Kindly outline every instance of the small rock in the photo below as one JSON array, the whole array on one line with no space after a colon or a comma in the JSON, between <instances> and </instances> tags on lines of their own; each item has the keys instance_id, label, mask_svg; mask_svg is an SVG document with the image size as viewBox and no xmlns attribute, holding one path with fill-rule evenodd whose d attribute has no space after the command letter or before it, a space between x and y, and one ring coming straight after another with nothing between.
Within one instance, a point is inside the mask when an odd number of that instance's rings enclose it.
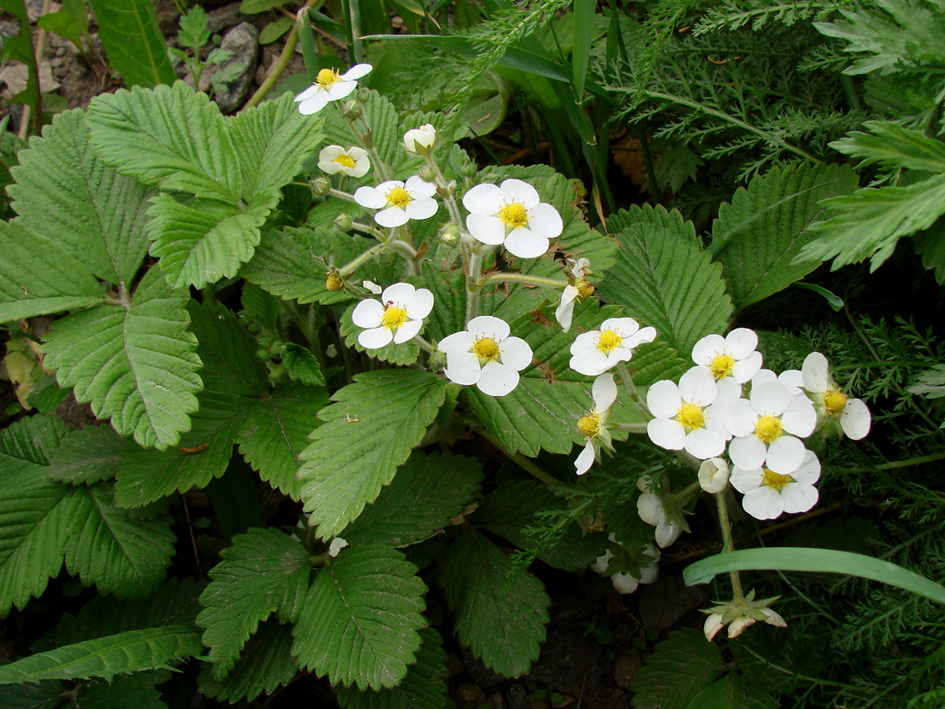
<instances>
[{"instance_id":1,"label":"small rock","mask_svg":"<svg viewBox=\"0 0 945 709\"><path fill-rule=\"evenodd\" d=\"M0 79L7 87L2 94L8 98L24 90L28 84L29 72L27 65L20 62L9 62L0 72ZM40 64L39 71L40 87L43 92L48 92L59 88L60 84L55 80L52 74L50 62L44 59Z\"/></svg>"},{"instance_id":2,"label":"small rock","mask_svg":"<svg viewBox=\"0 0 945 709\"><path fill-rule=\"evenodd\" d=\"M506 697L508 709L529 709L529 701L527 691L523 685L514 682L508 689L506 693Z\"/></svg>"},{"instance_id":3,"label":"small rock","mask_svg":"<svg viewBox=\"0 0 945 709\"><path fill-rule=\"evenodd\" d=\"M496 692L488 698L488 703L491 709L507 709L503 696L500 692Z\"/></svg>"},{"instance_id":4,"label":"small rock","mask_svg":"<svg viewBox=\"0 0 945 709\"><path fill-rule=\"evenodd\" d=\"M43 0L27 0L26 5L27 16L30 22L35 22L43 13ZM47 14L50 14L61 10L61 5L55 2L51 2L48 7Z\"/></svg>"},{"instance_id":5,"label":"small rock","mask_svg":"<svg viewBox=\"0 0 945 709\"><path fill-rule=\"evenodd\" d=\"M221 49L232 52L230 59L214 66L208 67L204 74L214 86L214 98L222 113L227 114L235 112L247 97L255 75L256 63L259 55L258 30L251 24L245 22L238 25L228 32L221 43ZM224 73L228 76L235 76L236 78L224 84L213 81L215 77Z\"/></svg>"},{"instance_id":6,"label":"small rock","mask_svg":"<svg viewBox=\"0 0 945 709\"><path fill-rule=\"evenodd\" d=\"M214 10L208 13L208 27L212 33L217 34L223 29L236 25L242 21L243 17L240 12L241 2L236 2Z\"/></svg>"},{"instance_id":7,"label":"small rock","mask_svg":"<svg viewBox=\"0 0 945 709\"><path fill-rule=\"evenodd\" d=\"M476 684L466 683L457 687L455 698L458 706L462 709L476 709L486 702L486 695Z\"/></svg>"},{"instance_id":8,"label":"small rock","mask_svg":"<svg viewBox=\"0 0 945 709\"><path fill-rule=\"evenodd\" d=\"M615 663L614 674L617 685L626 690L633 690L637 672L643 666L643 659L641 653L637 650L632 648L620 652L615 659Z\"/></svg>"}]
</instances>

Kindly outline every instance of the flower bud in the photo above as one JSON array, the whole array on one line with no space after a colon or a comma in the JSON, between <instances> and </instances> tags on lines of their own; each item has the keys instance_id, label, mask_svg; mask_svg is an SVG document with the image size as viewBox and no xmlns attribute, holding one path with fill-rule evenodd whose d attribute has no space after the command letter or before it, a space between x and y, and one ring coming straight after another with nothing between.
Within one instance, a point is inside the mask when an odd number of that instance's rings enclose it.
<instances>
[{"instance_id":1,"label":"flower bud","mask_svg":"<svg viewBox=\"0 0 945 709\"><path fill-rule=\"evenodd\" d=\"M413 154L424 155L429 155L436 144L437 140L437 136L436 131L433 125L428 123L416 129L408 130L404 136L404 144L407 151Z\"/></svg>"},{"instance_id":2,"label":"flower bud","mask_svg":"<svg viewBox=\"0 0 945 709\"><path fill-rule=\"evenodd\" d=\"M365 87L360 87L356 95L358 101L363 104L367 102L370 98L370 90Z\"/></svg>"},{"instance_id":3,"label":"flower bud","mask_svg":"<svg viewBox=\"0 0 945 709\"><path fill-rule=\"evenodd\" d=\"M331 182L329 178L322 176L316 178L311 181L312 190L316 195L323 196L328 194L331 188Z\"/></svg>"},{"instance_id":4,"label":"flower bud","mask_svg":"<svg viewBox=\"0 0 945 709\"><path fill-rule=\"evenodd\" d=\"M325 284L326 290L333 292L342 290L344 286L344 281L339 274L330 271L327 275Z\"/></svg>"},{"instance_id":5,"label":"flower bud","mask_svg":"<svg viewBox=\"0 0 945 709\"><path fill-rule=\"evenodd\" d=\"M448 222L442 226L439 230L438 236L443 243L449 246L453 246L459 242L460 238L460 231L459 226L452 222Z\"/></svg>"},{"instance_id":6,"label":"flower bud","mask_svg":"<svg viewBox=\"0 0 945 709\"><path fill-rule=\"evenodd\" d=\"M353 221L350 216L344 213L340 213L333 222L335 227L342 232L347 232L351 230L353 223Z\"/></svg>"},{"instance_id":7,"label":"flower bud","mask_svg":"<svg viewBox=\"0 0 945 709\"><path fill-rule=\"evenodd\" d=\"M349 120L354 120L360 117L363 112L363 107L361 102L357 100L349 100L344 103L342 109L344 117Z\"/></svg>"},{"instance_id":8,"label":"flower bud","mask_svg":"<svg viewBox=\"0 0 945 709\"><path fill-rule=\"evenodd\" d=\"M426 182L432 183L436 181L436 172L431 166L427 165L423 165L418 172L419 177Z\"/></svg>"},{"instance_id":9,"label":"flower bud","mask_svg":"<svg viewBox=\"0 0 945 709\"><path fill-rule=\"evenodd\" d=\"M477 166L473 163L469 162L470 163L464 163L460 168L460 172L462 176L468 178L472 178L476 176L478 172Z\"/></svg>"}]
</instances>

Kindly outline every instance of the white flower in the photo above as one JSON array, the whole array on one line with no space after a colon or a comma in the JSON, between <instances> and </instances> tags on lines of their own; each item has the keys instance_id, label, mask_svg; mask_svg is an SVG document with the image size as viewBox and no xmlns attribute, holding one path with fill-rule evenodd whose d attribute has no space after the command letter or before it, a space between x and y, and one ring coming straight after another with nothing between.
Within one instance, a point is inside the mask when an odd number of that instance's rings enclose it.
<instances>
[{"instance_id":1,"label":"white flower","mask_svg":"<svg viewBox=\"0 0 945 709\"><path fill-rule=\"evenodd\" d=\"M848 398L839 388L830 376L826 357L818 352L812 352L805 360L802 366L803 384L813 400L817 409L826 420L838 421L843 432L849 439L858 440L868 435L871 425L871 415L865 403L860 400Z\"/></svg>"},{"instance_id":2,"label":"white flower","mask_svg":"<svg viewBox=\"0 0 945 709\"><path fill-rule=\"evenodd\" d=\"M572 323L575 300L582 301L594 292L594 287L586 281L585 275L590 272L588 259L579 257L570 271L572 277L571 282L564 288L561 299L555 313L555 318L562 328L564 332L568 332Z\"/></svg>"},{"instance_id":3,"label":"white flower","mask_svg":"<svg viewBox=\"0 0 945 709\"><path fill-rule=\"evenodd\" d=\"M411 219L421 220L433 217L439 207L433 196L436 190L435 185L425 181L416 175L408 178L406 182L394 180L382 183L376 187L362 186L354 194L355 201L360 205L368 208L381 210L374 215L375 221L382 226L390 228L402 226Z\"/></svg>"},{"instance_id":4,"label":"white flower","mask_svg":"<svg viewBox=\"0 0 945 709\"><path fill-rule=\"evenodd\" d=\"M706 377L698 368L692 368L681 377L678 385L670 380L661 380L652 385L647 394L647 405L654 417L648 422L647 431L650 438L656 445L669 450L684 449L696 458L703 460L721 455L725 449L726 442L730 437L722 422L720 404L712 406L718 395L718 387L713 378Z\"/></svg>"},{"instance_id":5,"label":"white flower","mask_svg":"<svg viewBox=\"0 0 945 709\"><path fill-rule=\"evenodd\" d=\"M803 461L806 449L800 438L805 438L812 433L816 424L816 413L810 402L801 397L794 397L784 385L774 380L758 385L753 385L749 400L739 399L727 405L724 410L724 422L728 430L734 437L728 448L729 456L734 466L744 469L757 469L765 465L777 473L788 474L795 470Z\"/></svg>"},{"instance_id":6,"label":"white flower","mask_svg":"<svg viewBox=\"0 0 945 709\"><path fill-rule=\"evenodd\" d=\"M787 627L786 622L778 613L767 607L780 597L776 597L755 601L753 589L740 601L732 601L728 603L715 606L706 611L701 611L708 614L704 627L704 634L710 642L723 626L729 625L728 635L730 639L738 636L746 629L759 620L776 627Z\"/></svg>"},{"instance_id":7,"label":"white flower","mask_svg":"<svg viewBox=\"0 0 945 709\"><path fill-rule=\"evenodd\" d=\"M635 592L640 584L650 584L656 580L658 573L658 562L661 556L659 550L647 543L642 551L637 554L635 559L630 558L626 560L638 563L638 571L636 575L626 571L611 574L610 578L615 590L622 594L629 594ZM604 554L597 558L590 568L597 573L602 575L607 573L615 556L622 557L631 557L617 541L615 536L612 532L607 537L612 544L606 549ZM645 565L638 562L644 560L640 557L651 559ZM616 548L618 555L614 554L610 547ZM618 561L622 562L625 558L619 558Z\"/></svg>"},{"instance_id":8,"label":"white flower","mask_svg":"<svg viewBox=\"0 0 945 709\"><path fill-rule=\"evenodd\" d=\"M428 123L416 129L412 129L407 131L404 136L404 144L407 151L414 154L427 154L431 151L435 144L437 139L436 131L433 125Z\"/></svg>"},{"instance_id":9,"label":"white flower","mask_svg":"<svg viewBox=\"0 0 945 709\"><path fill-rule=\"evenodd\" d=\"M714 378L727 397L733 394L725 390L730 388L734 389L734 398L742 394L740 385L750 380L761 368L762 356L756 349L758 342L757 334L750 329L740 328L731 331L725 338L717 334L709 335L699 340L693 348L692 359L706 375Z\"/></svg>"},{"instance_id":10,"label":"white flower","mask_svg":"<svg viewBox=\"0 0 945 709\"><path fill-rule=\"evenodd\" d=\"M361 78L371 72L373 67L369 64L364 63L355 65L343 74L327 68L320 70L313 85L294 98L295 102L299 103L299 110L304 115L310 115L318 112L330 102L339 100L348 96L357 88L357 79Z\"/></svg>"},{"instance_id":11,"label":"white flower","mask_svg":"<svg viewBox=\"0 0 945 709\"><path fill-rule=\"evenodd\" d=\"M698 478L701 488L706 492L713 494L721 492L727 485L730 475L728 463L722 458L715 457L704 461L701 465L698 472Z\"/></svg>"},{"instance_id":12,"label":"white flower","mask_svg":"<svg viewBox=\"0 0 945 709\"><path fill-rule=\"evenodd\" d=\"M571 357L569 366L579 373L590 376L596 376L603 373L617 364L632 359L632 349L643 343L653 342L657 334L655 328L651 327L640 328L639 324L631 317L606 319L601 325L599 329L580 334L570 346Z\"/></svg>"},{"instance_id":13,"label":"white flower","mask_svg":"<svg viewBox=\"0 0 945 709\"><path fill-rule=\"evenodd\" d=\"M398 283L385 288L380 301L371 299L360 301L352 313L352 322L359 327L366 328L358 336L358 343L366 349L376 349L392 343L399 344L407 341L417 335L423 324L423 319L431 312L434 302L433 294L427 289L416 289L413 285L406 283Z\"/></svg>"},{"instance_id":14,"label":"white flower","mask_svg":"<svg viewBox=\"0 0 945 709\"><path fill-rule=\"evenodd\" d=\"M655 539L660 548L664 548L672 544L684 530L679 522L666 512L662 499L658 494L650 492L643 492L637 500L637 511L642 521L655 527Z\"/></svg>"},{"instance_id":15,"label":"white flower","mask_svg":"<svg viewBox=\"0 0 945 709\"><path fill-rule=\"evenodd\" d=\"M533 258L543 255L549 248L550 239L559 236L563 229L563 222L556 209L549 204L540 202L540 196L534 187L520 180L508 179L499 186L492 184L480 184L469 190L463 197L463 204L470 213L466 221L468 231L476 240L489 245L504 245L509 252L521 258Z\"/></svg>"},{"instance_id":16,"label":"white flower","mask_svg":"<svg viewBox=\"0 0 945 709\"><path fill-rule=\"evenodd\" d=\"M819 494L814 484L820 477L821 467L816 455L810 451L806 451L802 463L788 474L781 474L764 467L747 470L737 467L733 469L730 480L733 487L744 494L742 505L746 512L757 519L763 520L776 518L784 512L793 514L808 511L816 504Z\"/></svg>"},{"instance_id":17,"label":"white flower","mask_svg":"<svg viewBox=\"0 0 945 709\"><path fill-rule=\"evenodd\" d=\"M479 316L469 321L467 330L451 334L439 342L438 349L446 354L447 364L444 373L451 381L463 385L475 385L485 394L497 397L506 395L516 387L520 378L518 372L528 366L532 359L532 350L522 338L510 337L510 328L506 322L493 316Z\"/></svg>"},{"instance_id":18,"label":"white flower","mask_svg":"<svg viewBox=\"0 0 945 709\"><path fill-rule=\"evenodd\" d=\"M604 425L617 396L617 388L611 373L599 375L595 380L592 389L592 394L594 405L593 409L578 421L577 428L587 439L585 447L574 463L577 475L582 475L589 470L595 459L601 443L610 447L610 436Z\"/></svg>"},{"instance_id":19,"label":"white flower","mask_svg":"<svg viewBox=\"0 0 945 709\"><path fill-rule=\"evenodd\" d=\"M756 386L773 381L776 381L782 384L792 396L805 396L803 385L803 377L801 371L796 369L786 370L779 375L775 374L772 370L765 369L761 369L751 378L751 386Z\"/></svg>"},{"instance_id":20,"label":"white flower","mask_svg":"<svg viewBox=\"0 0 945 709\"><path fill-rule=\"evenodd\" d=\"M362 177L371 169L367 151L358 147L352 147L347 150L338 145L330 145L322 149L319 154L318 167L328 174L336 174L340 172L347 176Z\"/></svg>"}]
</instances>

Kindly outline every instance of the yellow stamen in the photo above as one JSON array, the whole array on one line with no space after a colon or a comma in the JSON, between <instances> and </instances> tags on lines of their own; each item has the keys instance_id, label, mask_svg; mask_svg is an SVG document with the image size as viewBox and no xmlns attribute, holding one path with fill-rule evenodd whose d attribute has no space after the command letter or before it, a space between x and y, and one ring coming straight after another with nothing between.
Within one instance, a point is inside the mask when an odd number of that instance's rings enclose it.
<instances>
[{"instance_id":1,"label":"yellow stamen","mask_svg":"<svg viewBox=\"0 0 945 709\"><path fill-rule=\"evenodd\" d=\"M406 310L393 304L389 304L385 308L381 323L382 327L395 330L403 325L408 320L408 315Z\"/></svg>"},{"instance_id":2,"label":"yellow stamen","mask_svg":"<svg viewBox=\"0 0 945 709\"><path fill-rule=\"evenodd\" d=\"M705 427L705 419L702 407L689 403L685 403L678 411L676 418L685 428L687 432L697 429Z\"/></svg>"},{"instance_id":3,"label":"yellow stamen","mask_svg":"<svg viewBox=\"0 0 945 709\"><path fill-rule=\"evenodd\" d=\"M828 414L833 415L837 415L841 413L846 405L847 399L846 395L839 391L835 390L829 390L824 393L823 399L825 408Z\"/></svg>"},{"instance_id":4,"label":"yellow stamen","mask_svg":"<svg viewBox=\"0 0 945 709\"><path fill-rule=\"evenodd\" d=\"M589 283L582 277L582 278L577 279L574 285L578 290L578 297L581 301L590 296L595 292L595 286Z\"/></svg>"},{"instance_id":5,"label":"yellow stamen","mask_svg":"<svg viewBox=\"0 0 945 709\"><path fill-rule=\"evenodd\" d=\"M595 413L581 417L577 424L577 428L582 435L588 438L595 438L601 429L601 424L599 415Z\"/></svg>"},{"instance_id":6,"label":"yellow stamen","mask_svg":"<svg viewBox=\"0 0 945 709\"><path fill-rule=\"evenodd\" d=\"M622 344L622 338L620 334L613 330L602 330L597 343L597 349L605 354L610 354L611 352Z\"/></svg>"},{"instance_id":7,"label":"yellow stamen","mask_svg":"<svg viewBox=\"0 0 945 709\"><path fill-rule=\"evenodd\" d=\"M326 68L319 71L316 78L316 81L321 89L327 90L332 85L338 81L339 77L338 73L330 69Z\"/></svg>"},{"instance_id":8,"label":"yellow stamen","mask_svg":"<svg viewBox=\"0 0 945 709\"><path fill-rule=\"evenodd\" d=\"M497 344L493 338L487 337L482 337L475 342L471 350L480 360L487 361L499 361L501 352Z\"/></svg>"},{"instance_id":9,"label":"yellow stamen","mask_svg":"<svg viewBox=\"0 0 945 709\"><path fill-rule=\"evenodd\" d=\"M735 363L734 358L727 354L718 354L710 362L710 370L716 380L731 376L732 370Z\"/></svg>"},{"instance_id":10,"label":"yellow stamen","mask_svg":"<svg viewBox=\"0 0 945 709\"><path fill-rule=\"evenodd\" d=\"M390 205L403 209L410 203L413 199L408 191L402 187L393 187L387 194L386 199Z\"/></svg>"},{"instance_id":11,"label":"yellow stamen","mask_svg":"<svg viewBox=\"0 0 945 709\"><path fill-rule=\"evenodd\" d=\"M756 436L764 443L769 444L779 438L782 433L782 426L780 417L770 416L761 416L756 423L755 432Z\"/></svg>"},{"instance_id":12,"label":"yellow stamen","mask_svg":"<svg viewBox=\"0 0 945 709\"><path fill-rule=\"evenodd\" d=\"M796 481L789 475L787 475L776 473L765 467L763 470L763 478L762 485L764 485L772 488L779 492L788 484Z\"/></svg>"},{"instance_id":13,"label":"yellow stamen","mask_svg":"<svg viewBox=\"0 0 945 709\"><path fill-rule=\"evenodd\" d=\"M504 206L500 209L499 216L502 221L506 224L508 229L528 226L528 217L526 209L522 204L513 202Z\"/></svg>"},{"instance_id":14,"label":"yellow stamen","mask_svg":"<svg viewBox=\"0 0 945 709\"><path fill-rule=\"evenodd\" d=\"M348 155L343 153L334 158L333 161L338 163L347 168L352 169L356 167L355 161Z\"/></svg>"}]
</instances>

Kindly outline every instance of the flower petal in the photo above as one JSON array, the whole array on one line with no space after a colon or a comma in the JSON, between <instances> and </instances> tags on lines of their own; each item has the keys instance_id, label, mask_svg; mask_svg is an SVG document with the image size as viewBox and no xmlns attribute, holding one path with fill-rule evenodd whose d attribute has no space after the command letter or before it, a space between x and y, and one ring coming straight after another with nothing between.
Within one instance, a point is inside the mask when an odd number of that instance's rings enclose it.
<instances>
[{"instance_id":1,"label":"flower petal","mask_svg":"<svg viewBox=\"0 0 945 709\"><path fill-rule=\"evenodd\" d=\"M449 379L455 383L466 386L476 384L479 380L481 376L481 366L477 356L469 352L455 352L451 353L447 353L447 365L444 369L444 373Z\"/></svg>"},{"instance_id":2,"label":"flower petal","mask_svg":"<svg viewBox=\"0 0 945 709\"><path fill-rule=\"evenodd\" d=\"M364 330L359 334L358 339L359 344L366 349L377 349L390 344L393 339L393 333L389 328L381 327Z\"/></svg>"},{"instance_id":3,"label":"flower petal","mask_svg":"<svg viewBox=\"0 0 945 709\"><path fill-rule=\"evenodd\" d=\"M781 490L781 496L783 507L783 511L787 513L797 513L806 512L813 508L817 502L819 497L818 490L812 485L806 484L790 483Z\"/></svg>"},{"instance_id":4,"label":"flower petal","mask_svg":"<svg viewBox=\"0 0 945 709\"><path fill-rule=\"evenodd\" d=\"M735 466L745 469L750 469L759 468L765 463L766 448L764 443L759 439L753 435L733 439L729 444L728 450L729 456Z\"/></svg>"},{"instance_id":5,"label":"flower petal","mask_svg":"<svg viewBox=\"0 0 945 709\"><path fill-rule=\"evenodd\" d=\"M503 192L497 185L486 183L475 186L464 194L462 201L465 208L472 214L495 216L499 211L503 202Z\"/></svg>"},{"instance_id":6,"label":"flower petal","mask_svg":"<svg viewBox=\"0 0 945 709\"><path fill-rule=\"evenodd\" d=\"M329 101L327 92L320 90L299 102L299 110L302 115L311 115L317 113L325 107Z\"/></svg>"},{"instance_id":7,"label":"flower petal","mask_svg":"<svg viewBox=\"0 0 945 709\"><path fill-rule=\"evenodd\" d=\"M780 474L790 475L803 463L807 450L799 439L792 436L782 435L768 446L765 465L771 470Z\"/></svg>"},{"instance_id":8,"label":"flower petal","mask_svg":"<svg viewBox=\"0 0 945 709\"><path fill-rule=\"evenodd\" d=\"M420 288L412 295L406 306L409 317L416 319L422 319L428 316L434 305L434 297L431 291L424 288Z\"/></svg>"},{"instance_id":9,"label":"flower petal","mask_svg":"<svg viewBox=\"0 0 945 709\"><path fill-rule=\"evenodd\" d=\"M368 63L360 63L351 67L343 74L341 74L339 78L346 81L351 81L359 79L371 72L374 67Z\"/></svg>"},{"instance_id":10,"label":"flower petal","mask_svg":"<svg viewBox=\"0 0 945 709\"><path fill-rule=\"evenodd\" d=\"M595 454L593 442L588 440L584 448L575 460L574 463L577 475L582 475L588 471L593 464L595 459Z\"/></svg>"},{"instance_id":11,"label":"flower petal","mask_svg":"<svg viewBox=\"0 0 945 709\"><path fill-rule=\"evenodd\" d=\"M505 238L504 247L511 253L520 258L536 258L546 253L550 243L548 238L523 227L513 229Z\"/></svg>"},{"instance_id":12,"label":"flower petal","mask_svg":"<svg viewBox=\"0 0 945 709\"><path fill-rule=\"evenodd\" d=\"M758 342L757 334L753 331L747 328L738 328L729 332L725 339L725 347L728 352L734 359L739 360L745 359L757 348Z\"/></svg>"},{"instance_id":13,"label":"flower petal","mask_svg":"<svg viewBox=\"0 0 945 709\"><path fill-rule=\"evenodd\" d=\"M657 418L649 421L647 425L647 433L653 443L667 450L682 450L686 441L686 434L685 429L681 423L673 419L661 418Z\"/></svg>"},{"instance_id":14,"label":"flower petal","mask_svg":"<svg viewBox=\"0 0 945 709\"><path fill-rule=\"evenodd\" d=\"M495 246L503 243L506 235L504 223L497 217L490 215L486 215L474 213L467 216L466 222L466 226L471 236L482 243Z\"/></svg>"},{"instance_id":15,"label":"flower petal","mask_svg":"<svg viewBox=\"0 0 945 709\"><path fill-rule=\"evenodd\" d=\"M529 229L538 232L549 239L559 236L563 230L563 222L559 213L552 205L544 203L540 203L530 210L529 217Z\"/></svg>"},{"instance_id":16,"label":"flower petal","mask_svg":"<svg viewBox=\"0 0 945 709\"><path fill-rule=\"evenodd\" d=\"M375 213L374 217L375 221L380 225L387 228L393 228L401 226L405 224L409 221L409 216L405 210L395 206L392 206Z\"/></svg>"},{"instance_id":17,"label":"flower petal","mask_svg":"<svg viewBox=\"0 0 945 709\"><path fill-rule=\"evenodd\" d=\"M718 433L704 428L700 428L689 432L685 440L684 449L689 453L698 459L703 460L720 455L725 451L726 439Z\"/></svg>"},{"instance_id":18,"label":"flower petal","mask_svg":"<svg viewBox=\"0 0 945 709\"><path fill-rule=\"evenodd\" d=\"M767 486L763 486L749 492L743 497L742 504L744 510L753 517L760 520L774 519L783 512L783 503L781 495L773 489Z\"/></svg>"},{"instance_id":19,"label":"flower petal","mask_svg":"<svg viewBox=\"0 0 945 709\"><path fill-rule=\"evenodd\" d=\"M432 197L436 192L436 185L423 179L417 175L413 175L406 180L405 184L405 188L413 198L418 200L424 198Z\"/></svg>"},{"instance_id":20,"label":"flower petal","mask_svg":"<svg viewBox=\"0 0 945 709\"><path fill-rule=\"evenodd\" d=\"M573 319L574 301L580 291L574 285L569 285L564 288L558 307L555 312L555 318L564 331L568 333Z\"/></svg>"},{"instance_id":21,"label":"flower petal","mask_svg":"<svg viewBox=\"0 0 945 709\"><path fill-rule=\"evenodd\" d=\"M533 352L525 340L517 337L507 337L500 342L501 364L510 368L515 371L519 371L527 367L531 364L533 356Z\"/></svg>"},{"instance_id":22,"label":"flower petal","mask_svg":"<svg viewBox=\"0 0 945 709\"><path fill-rule=\"evenodd\" d=\"M677 385L670 380L660 380L653 384L647 392L647 405L653 415L659 418L670 419L677 415L682 405L682 401Z\"/></svg>"},{"instance_id":23,"label":"flower petal","mask_svg":"<svg viewBox=\"0 0 945 709\"><path fill-rule=\"evenodd\" d=\"M521 203L526 209L530 209L540 202L540 197L536 189L531 185L521 180L513 179L504 180L500 187L502 195L502 199L507 203Z\"/></svg>"},{"instance_id":24,"label":"flower petal","mask_svg":"<svg viewBox=\"0 0 945 709\"><path fill-rule=\"evenodd\" d=\"M476 339L474 335L466 331L462 331L452 334L440 340L438 344L438 349L449 356L454 354L469 353Z\"/></svg>"},{"instance_id":25,"label":"flower petal","mask_svg":"<svg viewBox=\"0 0 945 709\"><path fill-rule=\"evenodd\" d=\"M400 344L408 341L418 334L423 326L423 319L410 320L402 324L394 333L393 340L395 344Z\"/></svg>"},{"instance_id":26,"label":"flower petal","mask_svg":"<svg viewBox=\"0 0 945 709\"><path fill-rule=\"evenodd\" d=\"M595 379L592 388L592 395L594 403L594 411L601 413L609 410L615 402L617 395L617 387L612 374L607 373L599 376Z\"/></svg>"},{"instance_id":27,"label":"flower petal","mask_svg":"<svg viewBox=\"0 0 945 709\"><path fill-rule=\"evenodd\" d=\"M356 203L366 208L377 209L384 208L387 204L387 200L384 194L379 189L369 186L361 186L354 194L354 199Z\"/></svg>"},{"instance_id":28,"label":"flower petal","mask_svg":"<svg viewBox=\"0 0 945 709\"><path fill-rule=\"evenodd\" d=\"M510 327L505 321L497 317L484 315L473 318L467 325L467 331L477 337L490 337L499 342L500 342L510 335Z\"/></svg>"},{"instance_id":29,"label":"flower petal","mask_svg":"<svg viewBox=\"0 0 945 709\"><path fill-rule=\"evenodd\" d=\"M853 440L860 440L868 434L871 426L871 415L869 410L865 403L858 399L849 399L840 415L840 424L843 431L847 437Z\"/></svg>"},{"instance_id":30,"label":"flower petal","mask_svg":"<svg viewBox=\"0 0 945 709\"><path fill-rule=\"evenodd\" d=\"M697 364L703 366L708 366L716 355L722 353L725 347L725 340L721 335L715 334L710 334L699 340L694 346L692 352L692 360Z\"/></svg>"},{"instance_id":31,"label":"flower petal","mask_svg":"<svg viewBox=\"0 0 945 709\"><path fill-rule=\"evenodd\" d=\"M481 376L476 385L484 394L495 397L499 397L507 395L518 385L520 377L517 371L496 361L490 361L483 366Z\"/></svg>"},{"instance_id":32,"label":"flower petal","mask_svg":"<svg viewBox=\"0 0 945 709\"><path fill-rule=\"evenodd\" d=\"M382 321L385 310L384 306L376 300L372 299L368 299L360 302L356 305L352 313L352 322L357 326L363 328L374 328L379 327Z\"/></svg>"},{"instance_id":33,"label":"flower petal","mask_svg":"<svg viewBox=\"0 0 945 709\"><path fill-rule=\"evenodd\" d=\"M438 201L430 197L420 197L407 204L405 208L405 212L410 219L419 220L427 219L435 215L439 207Z\"/></svg>"},{"instance_id":34,"label":"flower petal","mask_svg":"<svg viewBox=\"0 0 945 709\"><path fill-rule=\"evenodd\" d=\"M814 393L821 393L827 390L830 383L828 367L828 361L822 353L818 352L813 352L805 358L801 368L804 384L804 388L808 391Z\"/></svg>"}]
</instances>

